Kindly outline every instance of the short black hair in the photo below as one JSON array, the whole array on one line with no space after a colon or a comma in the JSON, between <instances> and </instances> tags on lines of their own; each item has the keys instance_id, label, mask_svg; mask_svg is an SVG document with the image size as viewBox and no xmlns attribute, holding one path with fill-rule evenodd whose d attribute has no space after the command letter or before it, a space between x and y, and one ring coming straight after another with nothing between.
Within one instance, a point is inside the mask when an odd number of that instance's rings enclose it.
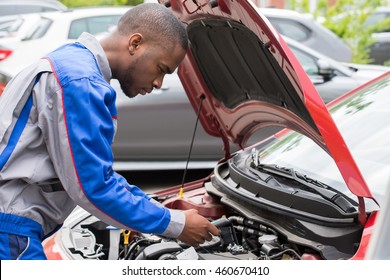
<instances>
[{"instance_id":1,"label":"short black hair","mask_svg":"<svg viewBox=\"0 0 390 280\"><path fill-rule=\"evenodd\" d=\"M187 50L188 46L188 37L183 23L167 8L164 5L155 3L145 3L134 6L127 11L120 19L118 25L118 32L123 35L127 35L138 32L144 36L146 40L150 40L155 41L168 47L172 47L173 43L179 43L184 50Z\"/></svg>"}]
</instances>

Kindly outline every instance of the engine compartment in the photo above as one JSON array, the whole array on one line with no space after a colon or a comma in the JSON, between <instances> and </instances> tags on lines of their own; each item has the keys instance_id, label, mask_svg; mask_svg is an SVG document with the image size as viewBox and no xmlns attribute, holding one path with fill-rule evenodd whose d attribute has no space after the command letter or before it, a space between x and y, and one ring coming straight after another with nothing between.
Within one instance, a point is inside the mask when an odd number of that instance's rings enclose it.
<instances>
[{"instance_id":1,"label":"engine compartment","mask_svg":"<svg viewBox=\"0 0 390 280\"><path fill-rule=\"evenodd\" d=\"M57 235L57 242L71 259L135 260L219 260L226 259L249 260L296 260L351 259L358 250L361 240L363 228L356 220L354 212L344 214L339 218L311 215L310 210L306 213L297 211L285 211L286 205L276 203L270 204L264 204L261 200L262 193L247 195L248 189L245 184L255 184L250 181L237 183L237 179L245 175L234 175L228 162L221 162L208 177L185 185L158 191L150 196L168 208L182 210L195 209L219 228L221 233L197 247L193 247L175 239L170 239L154 234L148 234L116 228L109 225L83 210L67 223Z\"/></svg>"},{"instance_id":2,"label":"engine compartment","mask_svg":"<svg viewBox=\"0 0 390 280\"><path fill-rule=\"evenodd\" d=\"M281 242L277 233L273 229L239 216L222 217L212 222L221 230L221 236L213 236L212 241L207 241L196 248L174 239L169 239L153 234L147 234L114 228L90 215L80 223L71 227L63 227L60 237L67 252L74 259L128 260L216 260L227 259L246 260L289 259L293 260L300 259L322 259L320 255L313 251L300 255L300 249L295 246Z\"/></svg>"},{"instance_id":3,"label":"engine compartment","mask_svg":"<svg viewBox=\"0 0 390 280\"><path fill-rule=\"evenodd\" d=\"M186 190L183 197L170 193L161 193L153 197L169 208L182 209L195 209L217 226L221 230L221 234L195 248L175 239L170 239L154 234L148 234L115 228L103 222L85 211L83 219L78 219L62 228L59 237L63 248L72 259L132 260L220 260L225 259L248 260L309 260L332 259L347 259L352 257L358 248L362 229L357 225L345 225L338 227L315 224L300 220L296 217L290 217L257 209L251 205L221 192L214 178L192 186Z\"/></svg>"}]
</instances>

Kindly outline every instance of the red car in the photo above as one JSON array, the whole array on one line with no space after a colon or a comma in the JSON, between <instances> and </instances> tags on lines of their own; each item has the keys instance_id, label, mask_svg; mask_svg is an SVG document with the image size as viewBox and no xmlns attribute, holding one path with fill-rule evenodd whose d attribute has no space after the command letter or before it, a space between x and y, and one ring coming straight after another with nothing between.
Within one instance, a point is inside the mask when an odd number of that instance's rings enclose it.
<instances>
[{"instance_id":1,"label":"red car","mask_svg":"<svg viewBox=\"0 0 390 280\"><path fill-rule=\"evenodd\" d=\"M45 251L49 259L291 259L363 259L382 199L388 184L390 164L389 109L390 72L331 103L328 110L305 72L283 40L264 16L259 15L250 1L161 1L187 25L190 48L178 72L186 92L205 130L211 135L222 138L226 155L207 178L154 193L154 198L169 207L179 209L195 208L221 229L221 236L194 248L175 240L168 240L159 236L114 228L81 209L72 214L59 232L45 242ZM252 147L246 147L247 140L256 136L255 132L269 126L289 128ZM231 142L243 149L233 155L229 149Z\"/></svg>"}]
</instances>

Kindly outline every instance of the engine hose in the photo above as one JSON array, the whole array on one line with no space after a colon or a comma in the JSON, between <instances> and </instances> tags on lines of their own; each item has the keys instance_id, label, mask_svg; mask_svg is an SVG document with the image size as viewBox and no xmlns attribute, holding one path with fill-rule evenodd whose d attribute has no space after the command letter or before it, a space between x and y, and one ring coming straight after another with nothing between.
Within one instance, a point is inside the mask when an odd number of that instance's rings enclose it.
<instances>
[{"instance_id":1,"label":"engine hose","mask_svg":"<svg viewBox=\"0 0 390 280\"><path fill-rule=\"evenodd\" d=\"M234 227L236 230L244 233L250 235L263 236L264 234L264 232L259 231L259 230L247 227L241 226L234 226Z\"/></svg>"},{"instance_id":2,"label":"engine hose","mask_svg":"<svg viewBox=\"0 0 390 280\"><path fill-rule=\"evenodd\" d=\"M284 254L289 254L295 257L297 258L295 259L301 260L301 258L298 253L291 249L286 249L282 251L269 257L270 260L275 259L278 257L282 256Z\"/></svg>"},{"instance_id":3,"label":"engine hose","mask_svg":"<svg viewBox=\"0 0 390 280\"><path fill-rule=\"evenodd\" d=\"M254 229L258 229L265 232L271 233L277 235L277 232L271 228L268 227L258 222L254 221L251 220L244 217L236 216L231 216L227 218L232 222L235 222L240 225L246 226Z\"/></svg>"},{"instance_id":4,"label":"engine hose","mask_svg":"<svg viewBox=\"0 0 390 280\"><path fill-rule=\"evenodd\" d=\"M161 240L155 240L145 239L141 239L132 243L127 253L127 255L125 255L124 260L130 260L135 257L135 249L136 247L141 245L142 243L146 243L148 245L161 242Z\"/></svg>"}]
</instances>

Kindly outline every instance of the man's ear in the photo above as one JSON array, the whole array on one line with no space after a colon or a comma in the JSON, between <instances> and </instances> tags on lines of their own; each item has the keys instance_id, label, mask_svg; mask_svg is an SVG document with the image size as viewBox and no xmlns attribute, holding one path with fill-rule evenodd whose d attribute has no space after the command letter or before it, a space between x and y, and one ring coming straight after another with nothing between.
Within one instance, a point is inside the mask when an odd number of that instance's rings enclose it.
<instances>
[{"instance_id":1,"label":"man's ear","mask_svg":"<svg viewBox=\"0 0 390 280\"><path fill-rule=\"evenodd\" d=\"M143 36L139 33L135 33L131 35L128 42L129 53L132 55L134 54L137 49L138 51L139 46L143 43Z\"/></svg>"}]
</instances>

